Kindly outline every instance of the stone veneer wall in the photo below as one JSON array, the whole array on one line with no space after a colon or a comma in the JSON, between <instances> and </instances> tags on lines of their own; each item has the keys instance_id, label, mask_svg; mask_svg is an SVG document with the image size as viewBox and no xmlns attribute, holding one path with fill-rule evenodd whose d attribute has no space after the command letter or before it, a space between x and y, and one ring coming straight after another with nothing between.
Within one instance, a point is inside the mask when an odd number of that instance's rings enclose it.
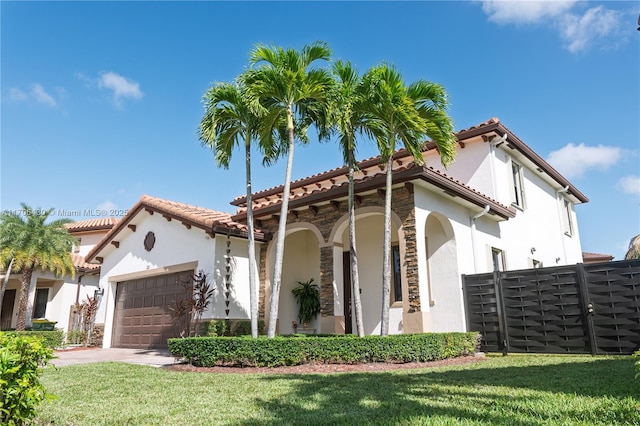
<instances>
[{"instance_id":1,"label":"stone veneer wall","mask_svg":"<svg viewBox=\"0 0 640 426\"><path fill-rule=\"evenodd\" d=\"M405 244L405 249L403 266L405 270L403 277L408 288L408 313L421 311L419 291L418 270L413 189L411 183L402 187L394 189L392 195L392 210L401 218ZM321 233L325 243L330 243L328 239L335 224L341 217L347 214L348 202L345 200L337 203L318 206L317 210L306 208L299 209L294 213L289 213L287 224L298 223L310 223L317 227ZM321 246L320 253L321 287L321 316L334 316L333 269L333 245ZM259 314L261 318L265 318L267 272L266 267L267 245L260 252L259 267L260 289ZM374 193L368 195L360 196L360 203L356 203L356 209L365 207L374 206L384 207L384 193ZM278 221L272 218L261 221L259 228L265 231L275 233L278 227ZM349 248L344 246L345 252Z\"/></svg>"}]
</instances>

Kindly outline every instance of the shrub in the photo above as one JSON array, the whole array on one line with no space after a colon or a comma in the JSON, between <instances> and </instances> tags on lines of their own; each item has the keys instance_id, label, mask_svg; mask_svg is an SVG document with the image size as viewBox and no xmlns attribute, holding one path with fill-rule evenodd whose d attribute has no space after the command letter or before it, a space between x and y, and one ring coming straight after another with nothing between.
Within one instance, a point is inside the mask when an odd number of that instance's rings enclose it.
<instances>
[{"instance_id":1,"label":"shrub","mask_svg":"<svg viewBox=\"0 0 640 426\"><path fill-rule=\"evenodd\" d=\"M635 378L640 378L640 349L633 354L633 355L637 360L635 363L635 372L636 370Z\"/></svg>"},{"instance_id":2,"label":"shrub","mask_svg":"<svg viewBox=\"0 0 640 426\"><path fill-rule=\"evenodd\" d=\"M0 425L21 425L35 417L37 406L46 398L51 398L38 379L43 367L53 358L53 351L44 344L44 340L34 335L0 332Z\"/></svg>"},{"instance_id":3,"label":"shrub","mask_svg":"<svg viewBox=\"0 0 640 426\"><path fill-rule=\"evenodd\" d=\"M204 336L214 337L229 336L240 336L251 335L251 320L211 320L204 324ZM263 334L264 328L264 320L258 320L258 328L259 334Z\"/></svg>"},{"instance_id":4,"label":"shrub","mask_svg":"<svg viewBox=\"0 0 640 426\"><path fill-rule=\"evenodd\" d=\"M361 338L354 336L321 336L309 335L281 336L271 339L264 338L254 339L243 337L209 337L178 339L168 339L168 347L173 356L185 359L197 366L231 365L240 366L272 366L295 365L310 362L333 363L402 362L424 362L472 354L476 351L477 333L433 333L381 336L368 336Z\"/></svg>"},{"instance_id":5,"label":"shrub","mask_svg":"<svg viewBox=\"0 0 640 426\"><path fill-rule=\"evenodd\" d=\"M64 343L64 334L61 329L57 329L52 331L15 331L7 332L6 334L18 335L25 336L35 336L41 339L44 346L52 350L63 347Z\"/></svg>"}]
</instances>

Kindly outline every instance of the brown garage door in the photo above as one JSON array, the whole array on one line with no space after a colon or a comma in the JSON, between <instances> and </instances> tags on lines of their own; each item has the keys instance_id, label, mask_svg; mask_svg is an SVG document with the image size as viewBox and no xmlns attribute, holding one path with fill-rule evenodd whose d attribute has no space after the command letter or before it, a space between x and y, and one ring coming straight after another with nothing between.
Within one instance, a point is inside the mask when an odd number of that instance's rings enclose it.
<instances>
[{"instance_id":1,"label":"brown garage door","mask_svg":"<svg viewBox=\"0 0 640 426\"><path fill-rule=\"evenodd\" d=\"M116 293L116 304L113 333L113 347L150 349L155 348L165 348L167 339L180 336L180 329L173 321L170 308L176 307L176 300L185 299L184 287L180 284L180 280L188 279L191 272L176 273L139 279L118 283Z\"/></svg>"}]
</instances>

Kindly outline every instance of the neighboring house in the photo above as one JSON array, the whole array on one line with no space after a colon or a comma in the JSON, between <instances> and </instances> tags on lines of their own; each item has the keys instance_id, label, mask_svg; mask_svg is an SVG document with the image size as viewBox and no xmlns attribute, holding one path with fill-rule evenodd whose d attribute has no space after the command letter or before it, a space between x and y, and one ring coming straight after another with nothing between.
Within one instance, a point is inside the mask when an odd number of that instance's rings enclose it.
<instances>
[{"instance_id":1,"label":"neighboring house","mask_svg":"<svg viewBox=\"0 0 640 426\"><path fill-rule=\"evenodd\" d=\"M572 264L583 261L574 206L589 200L496 118L458 133L457 161L444 172L433 143L424 150L425 166L417 166L403 149L394 156L392 223L393 271L390 316L390 333L465 330L461 274ZM234 215L144 196L87 256L87 261L101 263L100 286L107 290L104 298L105 346L146 347L162 344L164 338L176 332L168 318L179 273L201 270L210 274L217 290L214 302L203 318L248 318L249 302L245 196L237 198L230 203L238 208ZM292 322L297 319L297 308L291 291L296 282L312 278L321 285L322 313L311 327L322 333L351 333L355 328L351 317L347 209L347 168L342 167L292 182L280 297L278 333L293 333ZM385 173L378 157L360 161L355 183L357 248L365 334L379 334L382 296L382 256ZM253 194L258 246L260 289L260 317L267 316L282 188L276 187ZM227 266L230 271L230 296L225 297ZM155 239L154 246L144 243Z\"/></svg>"},{"instance_id":2,"label":"neighboring house","mask_svg":"<svg viewBox=\"0 0 640 426\"><path fill-rule=\"evenodd\" d=\"M32 319L44 319L57 322L55 327L68 331L72 308L74 304L83 302L88 297L93 297L98 287L100 265L86 263L84 257L88 252L118 221L114 218L99 218L70 223L65 226L70 234L77 238L77 243L72 249L71 255L76 271L74 277L67 276L57 277L49 271L38 269L34 272L31 279L26 322L27 326L31 325ZM14 328L17 320L21 281L21 273L13 273L10 277L3 301L2 312L0 322L0 329L7 329Z\"/></svg>"},{"instance_id":3,"label":"neighboring house","mask_svg":"<svg viewBox=\"0 0 640 426\"><path fill-rule=\"evenodd\" d=\"M587 264L592 263L596 263L609 262L613 260L615 256L604 254L586 252L582 252L583 258L583 263Z\"/></svg>"}]
</instances>

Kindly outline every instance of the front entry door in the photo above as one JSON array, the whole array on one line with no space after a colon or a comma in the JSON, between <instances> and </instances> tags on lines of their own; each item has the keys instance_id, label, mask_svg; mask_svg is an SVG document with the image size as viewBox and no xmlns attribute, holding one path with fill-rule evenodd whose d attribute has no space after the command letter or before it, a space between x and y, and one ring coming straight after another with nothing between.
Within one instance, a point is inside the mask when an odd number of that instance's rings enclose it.
<instances>
[{"instance_id":1,"label":"front entry door","mask_svg":"<svg viewBox=\"0 0 640 426\"><path fill-rule=\"evenodd\" d=\"M350 267L351 269L350 253L347 251L343 253L343 282L344 287L343 292L344 296L343 303L344 308L345 328L345 334L352 334L352 308L351 293L352 295L351 286L351 278Z\"/></svg>"},{"instance_id":2,"label":"front entry door","mask_svg":"<svg viewBox=\"0 0 640 426\"><path fill-rule=\"evenodd\" d=\"M4 296L2 306L2 313L0 319L0 330L7 330L11 328L11 324L13 312L13 307L15 302L16 290L12 289L13 290L6 290Z\"/></svg>"}]
</instances>

